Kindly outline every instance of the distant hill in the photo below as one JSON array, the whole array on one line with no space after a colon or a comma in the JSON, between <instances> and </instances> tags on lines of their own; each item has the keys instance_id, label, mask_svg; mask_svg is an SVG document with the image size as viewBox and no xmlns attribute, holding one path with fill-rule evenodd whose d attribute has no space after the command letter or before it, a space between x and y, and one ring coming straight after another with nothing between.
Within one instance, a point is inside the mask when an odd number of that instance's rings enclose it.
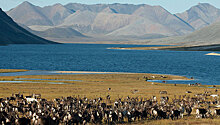
<instances>
[{"instance_id":1,"label":"distant hill","mask_svg":"<svg viewBox=\"0 0 220 125\"><path fill-rule=\"evenodd\" d=\"M150 40L146 40L144 41L145 43L154 44L170 44L187 45L207 45L220 44L220 21L208 26L207 26L190 34L182 36L174 37L170 37L159 39Z\"/></svg>"},{"instance_id":2,"label":"distant hill","mask_svg":"<svg viewBox=\"0 0 220 125\"><path fill-rule=\"evenodd\" d=\"M1 8L0 9L0 44L51 44L56 42L49 41L45 39L39 37L35 35L34 35L18 25L4 12L3 12Z\"/></svg>"},{"instance_id":3,"label":"distant hill","mask_svg":"<svg viewBox=\"0 0 220 125\"><path fill-rule=\"evenodd\" d=\"M61 38L63 39L67 38L65 39L78 38L91 38L89 37L84 35L77 31L72 28L66 27L45 27L39 28L38 26L37 30L33 30L27 26L26 26L22 24L18 24L22 27L28 31L36 35L47 39L51 39L53 41L52 39L54 38L57 39Z\"/></svg>"},{"instance_id":4,"label":"distant hill","mask_svg":"<svg viewBox=\"0 0 220 125\"><path fill-rule=\"evenodd\" d=\"M153 6L145 5L143 6L142 6L138 9L132 14L133 21L127 25L121 28L116 30L109 34L110 35L136 35L136 36L148 34L159 34L169 36L173 36L186 34L191 32L195 30L189 25L170 13L166 10L160 6Z\"/></svg>"},{"instance_id":5,"label":"distant hill","mask_svg":"<svg viewBox=\"0 0 220 125\"><path fill-rule=\"evenodd\" d=\"M26 1L23 3L7 12L8 15L13 18L15 22L27 25L28 26L34 25L38 25L51 26L61 24L65 18L75 12L70 10L69 10L64 7L64 6L60 4L56 4L52 6L47 6L43 8L36 6Z\"/></svg>"},{"instance_id":6,"label":"distant hill","mask_svg":"<svg viewBox=\"0 0 220 125\"><path fill-rule=\"evenodd\" d=\"M26 26L35 25L53 25L53 23L47 16L43 14L42 10L43 9L37 6L34 6L34 5L28 2L23 2L23 3L19 5L15 8L7 12L8 15L13 18L13 20L17 23L25 24Z\"/></svg>"},{"instance_id":7,"label":"distant hill","mask_svg":"<svg viewBox=\"0 0 220 125\"><path fill-rule=\"evenodd\" d=\"M175 15L182 19L188 23L196 29L200 29L213 23L217 21L220 21L220 9L217 8L207 3L200 3L197 5L192 7L188 10L182 13L179 13Z\"/></svg>"},{"instance_id":8,"label":"distant hill","mask_svg":"<svg viewBox=\"0 0 220 125\"><path fill-rule=\"evenodd\" d=\"M77 10L76 12L67 17L64 21L60 26L63 27L71 27L82 33L88 33L93 32L92 30L92 26L91 26L95 19L97 15L98 14L90 11L83 11Z\"/></svg>"},{"instance_id":9,"label":"distant hill","mask_svg":"<svg viewBox=\"0 0 220 125\"><path fill-rule=\"evenodd\" d=\"M77 3L70 3L64 6L70 10L74 10L76 11L78 10L83 11L87 11L85 10L93 12L98 13L106 9L106 8L110 8L118 13L123 14L131 14L140 7L144 5L145 4L141 5L125 4L113 3L115 4L99 4L89 5Z\"/></svg>"},{"instance_id":10,"label":"distant hill","mask_svg":"<svg viewBox=\"0 0 220 125\"><path fill-rule=\"evenodd\" d=\"M182 37L179 41L183 42L185 44L201 45L218 44L220 43L220 22L217 22L211 25L194 32L188 35Z\"/></svg>"},{"instance_id":11,"label":"distant hill","mask_svg":"<svg viewBox=\"0 0 220 125\"><path fill-rule=\"evenodd\" d=\"M193 32L194 28L174 15L173 15L163 8L159 6L139 5L116 4L102 5L86 5L78 4L81 6L74 6L77 4L67 4L68 8L76 10L76 12L65 19L63 24L60 25L65 26L71 26L75 29L79 31L84 33L95 34L104 34L108 36L136 36L137 39L139 35L140 36L154 34L160 34L166 36L170 36L181 35ZM127 6L128 13L125 13L125 6ZM128 9L131 8L131 10Z\"/></svg>"},{"instance_id":12,"label":"distant hill","mask_svg":"<svg viewBox=\"0 0 220 125\"><path fill-rule=\"evenodd\" d=\"M64 22L62 21L67 17L75 12L76 11L70 10L68 9L63 6L64 5L58 4L56 4L52 6L47 6L41 9L42 13L51 21L53 25L58 25Z\"/></svg>"},{"instance_id":13,"label":"distant hill","mask_svg":"<svg viewBox=\"0 0 220 125\"><path fill-rule=\"evenodd\" d=\"M107 13L118 13L116 10L109 7L106 8L100 12Z\"/></svg>"},{"instance_id":14,"label":"distant hill","mask_svg":"<svg viewBox=\"0 0 220 125\"><path fill-rule=\"evenodd\" d=\"M82 37L86 37L86 36L75 30L71 28L62 28L58 27L60 28L51 28L44 31L31 31L34 33L39 36L43 37L56 38L69 38Z\"/></svg>"}]
</instances>

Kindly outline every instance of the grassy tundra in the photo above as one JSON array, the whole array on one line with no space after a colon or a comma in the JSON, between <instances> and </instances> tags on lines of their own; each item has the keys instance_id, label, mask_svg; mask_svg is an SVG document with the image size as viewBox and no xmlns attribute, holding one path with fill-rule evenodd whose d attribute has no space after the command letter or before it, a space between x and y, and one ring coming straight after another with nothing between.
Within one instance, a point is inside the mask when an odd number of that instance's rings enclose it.
<instances>
[{"instance_id":1,"label":"grassy tundra","mask_svg":"<svg viewBox=\"0 0 220 125\"><path fill-rule=\"evenodd\" d=\"M132 97L147 98L152 98L152 96L156 96L158 99L162 96L169 96L171 101L175 94L177 98L181 95L190 95L191 97L199 93L204 93L204 91L210 91L215 94L219 94L219 92L216 93L214 88L207 88L211 86L204 85L198 86L191 86L180 84L175 85L171 84L166 84L147 82L144 77L148 77L149 79L162 80L187 80L187 77L166 75L150 74L82 74L80 75L50 75L28 76L8 76L0 77L0 81L14 80L17 78L25 78L40 79L38 80L30 80L26 79L25 81L40 81L43 83L12 83L14 82L6 83L0 83L0 97L9 97L13 93L23 93L24 95L28 95L33 93L37 94L41 94L43 98L50 100L57 98L71 96L78 96L83 97L85 96L89 98L101 97L105 99L107 95L111 95L111 100L113 101L119 97L124 98L128 96ZM203 124L207 125L211 124L215 124L217 125L220 121L218 118L214 119L195 119L195 113L194 115L178 120L151 120L141 121L133 124L165 124L163 125L174 124L178 125L181 124ZM46 82L62 82L67 84L49 84ZM167 94L160 94L159 91L167 91ZM65 81L67 80L80 80L78 81ZM186 91L190 91L193 93L186 93ZM108 90L109 87L112 90Z\"/></svg>"},{"instance_id":2,"label":"grassy tundra","mask_svg":"<svg viewBox=\"0 0 220 125\"><path fill-rule=\"evenodd\" d=\"M185 90L190 90L196 93L204 91L195 87L187 87L187 85L179 85L175 86L171 84L163 84L157 83L153 84L145 81L144 76L150 78L151 75L155 76L154 80L155 79L161 80L178 79L187 79L186 77L176 76L172 76L164 75L168 78L161 78L161 75L145 74L83 74L81 75L51 75L29 76L15 76L17 77L12 76L0 77L0 80L5 81L9 80L10 81L16 78L24 78L45 79L43 80L25 80L28 81L40 81L46 83L12 83L14 82L6 83L0 83L0 97L10 96L13 93L22 93L26 94L35 93L41 93L44 98L48 99L52 99L57 97L66 96L76 95L82 96L86 96L90 98L101 96L105 98L108 94L111 95L111 99L114 100L119 97L135 96L142 97L150 98L154 95L159 97L159 91L162 90L168 91L168 96L172 96L175 94L185 94ZM63 82L68 84L49 84L46 82ZM80 80L78 81L61 81L63 80ZM108 91L108 88L111 88L111 91ZM134 93L135 90L138 90L138 92Z\"/></svg>"},{"instance_id":3,"label":"grassy tundra","mask_svg":"<svg viewBox=\"0 0 220 125\"><path fill-rule=\"evenodd\" d=\"M29 70L21 69L0 69L0 73L4 73L15 72L22 72L27 71Z\"/></svg>"}]
</instances>

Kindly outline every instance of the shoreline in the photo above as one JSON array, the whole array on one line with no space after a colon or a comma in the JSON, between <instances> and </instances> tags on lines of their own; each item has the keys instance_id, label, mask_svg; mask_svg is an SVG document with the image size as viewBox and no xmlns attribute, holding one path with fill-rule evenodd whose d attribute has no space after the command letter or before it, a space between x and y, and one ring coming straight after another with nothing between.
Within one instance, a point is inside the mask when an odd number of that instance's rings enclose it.
<instances>
[{"instance_id":1,"label":"shoreline","mask_svg":"<svg viewBox=\"0 0 220 125\"><path fill-rule=\"evenodd\" d=\"M112 49L125 50L164 50L173 48L177 48L177 46L173 47L174 46L163 46L161 47L127 47L129 48L122 47L118 47L106 48L108 49Z\"/></svg>"},{"instance_id":2,"label":"shoreline","mask_svg":"<svg viewBox=\"0 0 220 125\"><path fill-rule=\"evenodd\" d=\"M56 71L56 73L70 74L135 74L137 73L133 73L119 72L101 72L87 71Z\"/></svg>"},{"instance_id":3,"label":"shoreline","mask_svg":"<svg viewBox=\"0 0 220 125\"><path fill-rule=\"evenodd\" d=\"M209 54L204 54L206 55L219 56L220 56L220 54L218 53L207 53Z\"/></svg>"},{"instance_id":4,"label":"shoreline","mask_svg":"<svg viewBox=\"0 0 220 125\"><path fill-rule=\"evenodd\" d=\"M56 71L56 73L62 73L62 75L90 75L95 74L106 75L104 74L109 75L107 74L118 75L116 74L121 75L119 74L124 75L133 75L131 74L135 75L142 74L142 75L147 74L145 75L150 75L155 76L153 75L158 76L166 76L173 77L175 78L167 79L168 80L177 80L175 81L181 80L179 81L184 80L194 80L196 79L191 79L186 77L186 76L175 75L169 74L164 74L148 73L138 73L122 72L102 72L86 71ZM176 78L177 77L179 78Z\"/></svg>"},{"instance_id":5,"label":"shoreline","mask_svg":"<svg viewBox=\"0 0 220 125\"><path fill-rule=\"evenodd\" d=\"M202 45L196 46L198 45L184 46L169 46L153 47L127 47L129 48L123 47L115 47L109 48L107 49L112 49L127 50L166 50L181 51L220 51L220 45L218 44L215 44L211 45Z\"/></svg>"},{"instance_id":6,"label":"shoreline","mask_svg":"<svg viewBox=\"0 0 220 125\"><path fill-rule=\"evenodd\" d=\"M45 76L50 74L51 75L97 75L95 74L100 75L130 75L149 75L153 76L170 77L168 78L174 77L171 79L166 79L169 80L195 80L193 79L188 78L185 76L176 75L170 74L165 74L149 73L139 73L123 72L104 72L88 71L44 71L49 73L45 75L43 71L42 74L38 74L34 75L33 74L17 75L12 76L8 75L10 76L5 75L1 77L11 77L28 76L37 76L42 75L40 76ZM13 69L0 69L0 75L2 73L17 73L21 72L36 71L36 72L41 70L27 70L23 69L21 70ZM2 72L1 71L1 70L4 71L3 70L8 72ZM52 72L54 73L51 73Z\"/></svg>"},{"instance_id":7,"label":"shoreline","mask_svg":"<svg viewBox=\"0 0 220 125\"><path fill-rule=\"evenodd\" d=\"M0 69L0 73L10 73L23 72L29 71L30 70L22 69Z\"/></svg>"}]
</instances>

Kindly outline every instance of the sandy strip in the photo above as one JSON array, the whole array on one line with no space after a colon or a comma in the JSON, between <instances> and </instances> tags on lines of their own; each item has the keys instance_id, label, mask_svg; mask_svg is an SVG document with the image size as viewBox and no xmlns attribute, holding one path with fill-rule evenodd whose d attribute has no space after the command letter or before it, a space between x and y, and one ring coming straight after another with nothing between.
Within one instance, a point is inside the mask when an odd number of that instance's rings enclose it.
<instances>
[{"instance_id":1,"label":"sandy strip","mask_svg":"<svg viewBox=\"0 0 220 125\"><path fill-rule=\"evenodd\" d=\"M209 55L220 56L220 54L218 53L209 53L204 55Z\"/></svg>"},{"instance_id":2,"label":"sandy strip","mask_svg":"<svg viewBox=\"0 0 220 125\"><path fill-rule=\"evenodd\" d=\"M181 80L179 81L186 80L196 80L194 79L190 79L186 78L188 79L171 79L175 81Z\"/></svg>"},{"instance_id":3,"label":"sandy strip","mask_svg":"<svg viewBox=\"0 0 220 125\"><path fill-rule=\"evenodd\" d=\"M99 72L85 71L58 71L55 73L74 73L78 74L76 73L83 74L135 74L137 73L133 73L119 72Z\"/></svg>"}]
</instances>

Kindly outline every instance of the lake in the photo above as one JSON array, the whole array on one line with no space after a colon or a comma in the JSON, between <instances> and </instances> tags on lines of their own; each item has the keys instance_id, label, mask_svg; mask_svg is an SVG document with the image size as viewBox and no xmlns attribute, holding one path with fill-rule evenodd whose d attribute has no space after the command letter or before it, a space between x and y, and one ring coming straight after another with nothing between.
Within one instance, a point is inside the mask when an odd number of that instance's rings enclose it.
<instances>
[{"instance_id":1,"label":"lake","mask_svg":"<svg viewBox=\"0 0 220 125\"><path fill-rule=\"evenodd\" d=\"M106 49L112 47L141 47L147 45L126 45L104 44L59 44L57 45L18 45L0 46L0 68L7 69L26 69L33 70L66 71L87 71L110 72L121 72L144 73L171 74L176 75L180 75L190 77L194 77L197 81L203 84L211 84L220 85L220 56L212 56L204 55L211 52L180 51L144 50L120 50Z\"/></svg>"}]
</instances>

